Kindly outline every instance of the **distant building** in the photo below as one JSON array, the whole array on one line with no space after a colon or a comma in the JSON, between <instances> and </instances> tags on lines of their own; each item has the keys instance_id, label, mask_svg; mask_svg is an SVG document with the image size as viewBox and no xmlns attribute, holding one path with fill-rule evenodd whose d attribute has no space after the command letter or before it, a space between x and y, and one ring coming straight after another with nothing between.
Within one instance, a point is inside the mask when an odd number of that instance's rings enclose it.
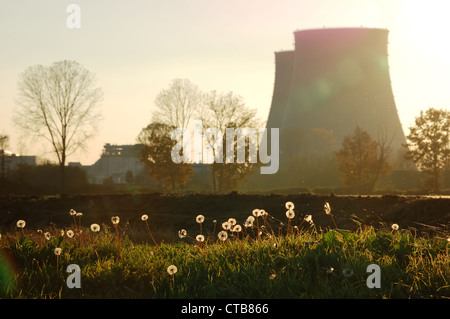
<instances>
[{"instance_id":1,"label":"distant building","mask_svg":"<svg viewBox=\"0 0 450 319\"><path fill-rule=\"evenodd\" d=\"M114 145L107 143L104 146L100 159L96 161L96 163L91 166L82 167L87 170L88 180L90 183L101 184L106 180L111 179L113 183L121 184L126 183L128 178L129 179L142 174L145 169L144 164L141 162L140 157L143 145L142 144L128 145ZM76 163L71 163L71 165L76 166Z\"/></svg>"},{"instance_id":2,"label":"distant building","mask_svg":"<svg viewBox=\"0 0 450 319\"><path fill-rule=\"evenodd\" d=\"M12 172L22 165L26 165L35 166L37 165L37 156L26 156L15 154L9 151L5 150L0 150L0 176L8 176Z\"/></svg>"}]
</instances>

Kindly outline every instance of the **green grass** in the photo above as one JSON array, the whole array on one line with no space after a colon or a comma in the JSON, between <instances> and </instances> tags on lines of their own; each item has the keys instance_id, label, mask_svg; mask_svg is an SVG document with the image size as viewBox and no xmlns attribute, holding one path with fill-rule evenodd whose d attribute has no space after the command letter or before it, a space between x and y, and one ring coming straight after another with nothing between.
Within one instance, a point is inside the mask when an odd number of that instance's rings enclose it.
<instances>
[{"instance_id":1,"label":"green grass","mask_svg":"<svg viewBox=\"0 0 450 319\"><path fill-rule=\"evenodd\" d=\"M220 222L215 230L204 230L206 241L201 244L187 237L173 243L159 243L155 245L150 241L137 243L122 234L120 239L123 262L121 262L115 228L101 224L101 232L93 234L88 228L83 229L82 236L69 237L57 235L59 230L49 229L55 236L47 241L42 234L29 230L3 234L0 240L0 297L7 298L244 298L450 298L450 287L449 244L446 238L437 236L427 237L416 237L410 231L377 232L371 227L362 226L355 232L340 230L318 230L314 227L303 225L298 229L277 228L279 223L265 224L262 235L258 236L256 225L245 234L233 235L228 231L229 237L224 243L217 238ZM66 271L68 264L78 264L81 269L81 289L67 287L66 280L69 275ZM369 264L378 264L381 270L381 288L368 288L366 282L370 274L366 271ZM167 271L168 265L175 265L178 270L172 277ZM55 246L63 249L58 258L54 253ZM187 234L193 237L197 234Z\"/></svg>"}]
</instances>

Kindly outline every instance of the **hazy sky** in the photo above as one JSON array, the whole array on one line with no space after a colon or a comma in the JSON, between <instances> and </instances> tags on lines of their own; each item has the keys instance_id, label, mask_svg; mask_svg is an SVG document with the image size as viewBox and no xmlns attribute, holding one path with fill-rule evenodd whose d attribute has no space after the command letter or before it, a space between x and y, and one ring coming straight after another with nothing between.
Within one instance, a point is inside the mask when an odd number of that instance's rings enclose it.
<instances>
[{"instance_id":1,"label":"hazy sky","mask_svg":"<svg viewBox=\"0 0 450 319\"><path fill-rule=\"evenodd\" d=\"M79 161L86 165L92 164L98 159L104 143L121 144L133 144L141 129L149 124L155 96L175 78L187 78L204 90L231 91L243 97L248 107L257 108L259 117L265 121L270 107L274 81L274 51L293 50L294 30L328 27L379 27L389 29L389 62L393 89L400 118L406 133L419 111L429 107L450 108L450 21L448 16L450 1L388 0L258 0L131 0L0 0L0 133L10 134L10 149L15 153L36 155L52 158L39 143L21 142L19 132L12 124L13 110L16 106L18 75L30 66L38 64L48 65L59 60L75 60L95 74L104 93L104 99L101 105L103 119L99 124L99 130L88 146L88 152L73 155L68 161ZM70 3L78 4L81 9L81 29L69 29L65 23L69 15L65 10Z\"/></svg>"}]
</instances>

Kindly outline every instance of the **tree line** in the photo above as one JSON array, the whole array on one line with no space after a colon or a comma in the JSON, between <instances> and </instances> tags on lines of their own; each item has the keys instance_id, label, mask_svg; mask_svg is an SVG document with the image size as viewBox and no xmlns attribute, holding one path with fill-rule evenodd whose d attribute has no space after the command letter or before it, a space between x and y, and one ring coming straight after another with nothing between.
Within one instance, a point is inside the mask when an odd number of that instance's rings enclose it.
<instances>
[{"instance_id":1,"label":"tree line","mask_svg":"<svg viewBox=\"0 0 450 319\"><path fill-rule=\"evenodd\" d=\"M209 128L215 128L224 133L227 128L257 128L261 125L256 116L256 110L248 108L242 98L232 92L220 93L216 91L202 92L197 86L187 79L175 79L170 83L169 88L163 90L155 97L155 107L150 124L141 130L136 142L144 145L142 159L148 170L149 175L155 179L168 191L173 191L181 188L188 183L194 174L194 166L189 163L174 163L171 156L171 152L178 140L172 138L172 132L177 128L188 128L195 119L201 121L203 131ZM237 153L240 147L245 147L245 163L225 163L225 154L220 154L223 158L219 161L211 161L208 165L210 182L213 192L227 192L239 189L239 184L249 178L258 164L249 162L249 138L244 145L238 145L237 140L233 141L234 152ZM226 144L226 134L221 134L222 141L217 141L217 136L211 136L204 141L199 141L210 147L216 160L219 155L215 153L214 143Z\"/></svg>"},{"instance_id":2,"label":"tree line","mask_svg":"<svg viewBox=\"0 0 450 319\"><path fill-rule=\"evenodd\" d=\"M83 150L89 137L95 133L96 125L101 117L99 107L103 94L93 74L75 61L59 61L47 66L38 65L27 68L19 77L17 106L13 121L24 133L50 145L58 161L59 171L59 191L64 192L67 186L66 165L67 158L75 152ZM136 139L137 143L144 145L141 157L149 175L166 191L182 190L193 177L198 166L188 163L175 164L171 157L171 151L177 142L171 135L175 128L188 128L194 120L201 120L202 130L217 128L223 132L228 128L259 128L262 124L255 109L247 107L242 97L232 92L204 92L196 85L187 79L174 79L166 89L161 90L154 100L155 107L148 125L142 129ZM430 108L420 113L406 138L404 160L411 160L426 177L423 185L432 192L439 192L443 184L443 173L450 168L450 112L445 109ZM345 137L339 149L332 154L330 162L335 164L340 176L341 183L360 193L372 193L378 180L392 171L389 163L390 143L388 136L381 134L375 138L371 136L361 127L357 127ZM245 145L245 162L224 164L216 161L209 163L206 177L209 181L213 192L226 192L238 190L249 178L258 164L248 161L249 138ZM5 184L4 160L9 136L3 133L0 137L1 165L1 185ZM204 142L214 151L213 143L220 143L216 138L209 138ZM318 128L316 134L326 138L328 133ZM233 146L236 152L240 146L234 141ZM225 144L226 134L223 134L221 142ZM293 137L292 143L298 142L297 136Z\"/></svg>"}]
</instances>

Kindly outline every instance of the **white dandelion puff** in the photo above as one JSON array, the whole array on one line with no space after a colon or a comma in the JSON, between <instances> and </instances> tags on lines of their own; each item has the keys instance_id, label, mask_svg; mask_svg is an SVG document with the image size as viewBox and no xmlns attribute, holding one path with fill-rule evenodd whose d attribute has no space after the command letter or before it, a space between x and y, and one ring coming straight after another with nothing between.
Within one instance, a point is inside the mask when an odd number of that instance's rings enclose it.
<instances>
[{"instance_id":1,"label":"white dandelion puff","mask_svg":"<svg viewBox=\"0 0 450 319\"><path fill-rule=\"evenodd\" d=\"M290 210L294 209L294 205L293 202L289 201L285 203L285 205L286 209Z\"/></svg>"},{"instance_id":2,"label":"white dandelion puff","mask_svg":"<svg viewBox=\"0 0 450 319\"><path fill-rule=\"evenodd\" d=\"M200 224L204 222L205 218L203 214L202 216L201 214L196 217L196 222Z\"/></svg>"},{"instance_id":3,"label":"white dandelion puff","mask_svg":"<svg viewBox=\"0 0 450 319\"><path fill-rule=\"evenodd\" d=\"M223 241L227 240L228 236L228 233L225 231L220 231L218 234L218 238Z\"/></svg>"},{"instance_id":4,"label":"white dandelion puff","mask_svg":"<svg viewBox=\"0 0 450 319\"><path fill-rule=\"evenodd\" d=\"M231 226L229 222L223 222L222 224L222 228L225 230L228 230L232 227Z\"/></svg>"},{"instance_id":5,"label":"white dandelion puff","mask_svg":"<svg viewBox=\"0 0 450 319\"><path fill-rule=\"evenodd\" d=\"M97 224L95 223L90 226L91 231L95 233L100 231L100 226Z\"/></svg>"},{"instance_id":6,"label":"white dandelion puff","mask_svg":"<svg viewBox=\"0 0 450 319\"><path fill-rule=\"evenodd\" d=\"M235 225L234 227L233 225L232 231L235 232L241 232L242 230L242 229L241 225Z\"/></svg>"},{"instance_id":7,"label":"white dandelion puff","mask_svg":"<svg viewBox=\"0 0 450 319\"><path fill-rule=\"evenodd\" d=\"M18 220L16 224L17 227L23 229L25 227L26 223L24 220Z\"/></svg>"},{"instance_id":8,"label":"white dandelion puff","mask_svg":"<svg viewBox=\"0 0 450 319\"><path fill-rule=\"evenodd\" d=\"M61 255L62 249L58 247L57 246L54 250L54 254L57 256Z\"/></svg>"},{"instance_id":9,"label":"white dandelion puff","mask_svg":"<svg viewBox=\"0 0 450 319\"><path fill-rule=\"evenodd\" d=\"M74 232L72 230L68 230L66 233L67 237L72 238L74 236Z\"/></svg>"},{"instance_id":10,"label":"white dandelion puff","mask_svg":"<svg viewBox=\"0 0 450 319\"><path fill-rule=\"evenodd\" d=\"M187 236L187 231L184 229L180 229L182 230L179 230L178 234L179 238L183 238Z\"/></svg>"},{"instance_id":11,"label":"white dandelion puff","mask_svg":"<svg viewBox=\"0 0 450 319\"><path fill-rule=\"evenodd\" d=\"M261 212L260 209L255 209L252 211L252 215L255 217L259 217L261 216Z\"/></svg>"},{"instance_id":12,"label":"white dandelion puff","mask_svg":"<svg viewBox=\"0 0 450 319\"><path fill-rule=\"evenodd\" d=\"M147 214L143 214L141 217L141 220L144 221L148 220L148 215Z\"/></svg>"},{"instance_id":13,"label":"white dandelion puff","mask_svg":"<svg viewBox=\"0 0 450 319\"><path fill-rule=\"evenodd\" d=\"M71 209L69 213L71 216L74 216L78 213L73 209Z\"/></svg>"},{"instance_id":14,"label":"white dandelion puff","mask_svg":"<svg viewBox=\"0 0 450 319\"><path fill-rule=\"evenodd\" d=\"M248 220L247 219L244 223L244 227L249 228L253 226L253 222L252 222Z\"/></svg>"},{"instance_id":15,"label":"white dandelion puff","mask_svg":"<svg viewBox=\"0 0 450 319\"><path fill-rule=\"evenodd\" d=\"M115 225L119 224L120 220L121 219L117 216L115 216L111 218L112 223Z\"/></svg>"},{"instance_id":16,"label":"white dandelion puff","mask_svg":"<svg viewBox=\"0 0 450 319\"><path fill-rule=\"evenodd\" d=\"M397 231L399 229L399 225L395 223L394 224L393 223L391 227L393 231Z\"/></svg>"},{"instance_id":17,"label":"white dandelion puff","mask_svg":"<svg viewBox=\"0 0 450 319\"><path fill-rule=\"evenodd\" d=\"M331 208L328 202L325 202L324 206L324 210L327 215L330 215L331 213Z\"/></svg>"},{"instance_id":18,"label":"white dandelion puff","mask_svg":"<svg viewBox=\"0 0 450 319\"><path fill-rule=\"evenodd\" d=\"M178 270L176 266L175 265L172 265L168 266L167 270L168 274L173 276L176 272L177 273Z\"/></svg>"},{"instance_id":19,"label":"white dandelion puff","mask_svg":"<svg viewBox=\"0 0 450 319\"><path fill-rule=\"evenodd\" d=\"M205 238L204 235L200 234L196 236L196 240L199 242L204 242Z\"/></svg>"},{"instance_id":20,"label":"white dandelion puff","mask_svg":"<svg viewBox=\"0 0 450 319\"><path fill-rule=\"evenodd\" d=\"M293 219L295 216L295 214L293 210L290 210L286 211L286 217L289 219Z\"/></svg>"}]
</instances>

